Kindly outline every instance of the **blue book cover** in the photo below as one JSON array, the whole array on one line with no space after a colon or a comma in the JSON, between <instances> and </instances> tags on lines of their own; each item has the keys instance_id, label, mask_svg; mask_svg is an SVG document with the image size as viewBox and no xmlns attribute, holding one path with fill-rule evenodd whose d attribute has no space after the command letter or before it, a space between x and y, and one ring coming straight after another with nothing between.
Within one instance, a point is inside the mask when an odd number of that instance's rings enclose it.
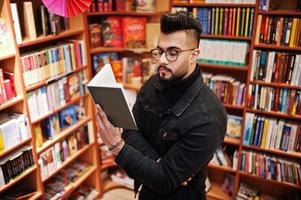
<instances>
[{"instance_id":1,"label":"blue book cover","mask_svg":"<svg viewBox=\"0 0 301 200\"><path fill-rule=\"evenodd\" d=\"M260 121L259 131L257 141L256 146L260 146L262 138L263 131L264 127L264 123L265 119L263 118L261 118Z\"/></svg>"},{"instance_id":2,"label":"blue book cover","mask_svg":"<svg viewBox=\"0 0 301 200\"><path fill-rule=\"evenodd\" d=\"M63 49L64 49L65 58L65 62L67 70L67 72L71 72L72 71L71 58L69 47L68 45L64 45Z\"/></svg>"},{"instance_id":3,"label":"blue book cover","mask_svg":"<svg viewBox=\"0 0 301 200\"><path fill-rule=\"evenodd\" d=\"M252 129L254 118L254 114L252 113L247 113L246 115L245 126L243 140L243 144L246 145L250 145L250 139L252 131Z\"/></svg>"},{"instance_id":4,"label":"blue book cover","mask_svg":"<svg viewBox=\"0 0 301 200\"><path fill-rule=\"evenodd\" d=\"M252 145L256 145L257 138L258 136L259 126L260 122L259 124L260 120L260 117L255 117L255 124L252 135L251 142Z\"/></svg>"},{"instance_id":5,"label":"blue book cover","mask_svg":"<svg viewBox=\"0 0 301 200\"><path fill-rule=\"evenodd\" d=\"M250 17L249 31L248 36L251 37L252 37L253 25L254 18L253 20L254 16L254 8L251 8Z\"/></svg>"},{"instance_id":6,"label":"blue book cover","mask_svg":"<svg viewBox=\"0 0 301 200\"><path fill-rule=\"evenodd\" d=\"M76 112L75 105L72 105L68 107L60 112L59 113L60 127L63 128L67 128L77 123Z\"/></svg>"}]
</instances>

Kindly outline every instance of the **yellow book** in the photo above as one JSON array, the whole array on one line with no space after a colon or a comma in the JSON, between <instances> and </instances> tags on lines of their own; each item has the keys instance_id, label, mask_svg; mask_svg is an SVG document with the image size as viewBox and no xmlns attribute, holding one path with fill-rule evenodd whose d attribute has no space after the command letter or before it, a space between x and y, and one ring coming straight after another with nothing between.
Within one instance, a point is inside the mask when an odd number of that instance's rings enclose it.
<instances>
[{"instance_id":1,"label":"yellow book","mask_svg":"<svg viewBox=\"0 0 301 200\"><path fill-rule=\"evenodd\" d=\"M240 22L241 9L239 6L237 9L237 17L236 30L236 34L234 35L239 36L239 29L241 25Z\"/></svg>"},{"instance_id":2,"label":"yellow book","mask_svg":"<svg viewBox=\"0 0 301 200\"><path fill-rule=\"evenodd\" d=\"M290 36L290 41L289 39L290 43L289 41L289 47L294 47L295 44L294 43L295 36L296 32L297 18L294 18L293 21L292 26L292 30Z\"/></svg>"},{"instance_id":3,"label":"yellow book","mask_svg":"<svg viewBox=\"0 0 301 200\"><path fill-rule=\"evenodd\" d=\"M261 143L260 147L263 148L265 147L267 132L269 124L269 120L267 119L265 119L264 122L264 129L263 130Z\"/></svg>"},{"instance_id":4,"label":"yellow book","mask_svg":"<svg viewBox=\"0 0 301 200\"><path fill-rule=\"evenodd\" d=\"M2 133L1 128L0 131L0 153L4 152L5 149L4 144Z\"/></svg>"},{"instance_id":5,"label":"yellow book","mask_svg":"<svg viewBox=\"0 0 301 200\"><path fill-rule=\"evenodd\" d=\"M248 35L250 23L249 22L250 8L247 8L246 13L245 29L245 31L244 36L247 37Z\"/></svg>"},{"instance_id":6,"label":"yellow book","mask_svg":"<svg viewBox=\"0 0 301 200\"><path fill-rule=\"evenodd\" d=\"M224 9L222 8L220 8L220 14L219 25L218 34L223 34L223 23Z\"/></svg>"},{"instance_id":7,"label":"yellow book","mask_svg":"<svg viewBox=\"0 0 301 200\"><path fill-rule=\"evenodd\" d=\"M218 34L218 30L219 16L219 9L217 6L216 10L215 15L216 13L215 19L215 23L214 34L217 35Z\"/></svg>"},{"instance_id":8,"label":"yellow book","mask_svg":"<svg viewBox=\"0 0 301 200\"><path fill-rule=\"evenodd\" d=\"M33 131L35 135L36 141L36 147L41 147L43 143L43 139L41 125L39 122L38 124L33 127Z\"/></svg>"},{"instance_id":9,"label":"yellow book","mask_svg":"<svg viewBox=\"0 0 301 200\"><path fill-rule=\"evenodd\" d=\"M232 25L231 30L232 28L231 33L231 35L234 36L235 35L235 31L236 19L236 8L233 8L232 21Z\"/></svg>"}]
</instances>

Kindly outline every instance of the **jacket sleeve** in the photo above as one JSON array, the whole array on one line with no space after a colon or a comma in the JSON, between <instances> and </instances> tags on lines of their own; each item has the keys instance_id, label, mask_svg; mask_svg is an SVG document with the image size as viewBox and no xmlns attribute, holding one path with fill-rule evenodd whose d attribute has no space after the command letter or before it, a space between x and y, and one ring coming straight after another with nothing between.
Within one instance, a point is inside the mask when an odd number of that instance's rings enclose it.
<instances>
[{"instance_id":1,"label":"jacket sleeve","mask_svg":"<svg viewBox=\"0 0 301 200\"><path fill-rule=\"evenodd\" d=\"M128 145L124 145L124 146L115 159L116 163L128 173L132 174L137 180L154 191L159 194L169 194L176 190L181 184L183 182L196 173L209 162L216 149L221 142L224 136L224 128L220 127L217 122L212 122L196 127L187 134L181 137L161 159L159 163L144 156L141 152Z\"/></svg>"}]
</instances>

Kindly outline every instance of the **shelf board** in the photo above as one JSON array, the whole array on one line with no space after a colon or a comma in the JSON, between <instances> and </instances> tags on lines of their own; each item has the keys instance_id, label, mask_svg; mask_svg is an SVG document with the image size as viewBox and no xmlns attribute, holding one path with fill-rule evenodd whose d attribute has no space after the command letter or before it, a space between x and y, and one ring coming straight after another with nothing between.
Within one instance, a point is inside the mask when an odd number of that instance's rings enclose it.
<instances>
[{"instance_id":1,"label":"shelf board","mask_svg":"<svg viewBox=\"0 0 301 200\"><path fill-rule=\"evenodd\" d=\"M149 11L141 12L143 11L138 12L134 11L108 11L104 12L102 11L100 12L89 12L85 15L90 16L110 16L108 15L117 16L142 16L146 17L159 16L163 13L168 11Z\"/></svg>"},{"instance_id":2,"label":"shelf board","mask_svg":"<svg viewBox=\"0 0 301 200\"><path fill-rule=\"evenodd\" d=\"M28 138L30 139L27 139L12 147L8 149L1 153L0 154L0 158L1 158L7 155L16 150L24 145L29 143L32 139L33 138Z\"/></svg>"},{"instance_id":3,"label":"shelf board","mask_svg":"<svg viewBox=\"0 0 301 200\"><path fill-rule=\"evenodd\" d=\"M83 67L76 69L70 72L68 72L58 75L54 77L52 77L46 80L44 80L26 87L26 91L28 92L39 88L46 85L50 82L60 79L63 77L70 75L74 73L76 73L83 70L87 68L87 66L83 66Z\"/></svg>"},{"instance_id":4,"label":"shelf board","mask_svg":"<svg viewBox=\"0 0 301 200\"><path fill-rule=\"evenodd\" d=\"M206 193L207 198L211 198L217 200L230 200L231 198L230 196L223 191L222 190L222 183L219 183L211 181L211 186L210 190Z\"/></svg>"},{"instance_id":5,"label":"shelf board","mask_svg":"<svg viewBox=\"0 0 301 200\"><path fill-rule=\"evenodd\" d=\"M94 54L104 52L123 52L124 50L124 48L122 47L94 47L96 48L91 48L90 53L90 54Z\"/></svg>"},{"instance_id":6,"label":"shelf board","mask_svg":"<svg viewBox=\"0 0 301 200\"><path fill-rule=\"evenodd\" d=\"M72 186L68 187L68 191L67 189L61 199L67 199L67 197L75 191L77 187L79 187L90 175L96 171L96 167L95 166L91 166L90 169L89 169L81 176L74 182L70 183L71 185Z\"/></svg>"},{"instance_id":7,"label":"shelf board","mask_svg":"<svg viewBox=\"0 0 301 200\"><path fill-rule=\"evenodd\" d=\"M301 159L301 153L297 152L288 151L288 152L276 149L267 149L255 146L256 145L243 145L243 148L255 150L265 152L274 154L293 158Z\"/></svg>"},{"instance_id":8,"label":"shelf board","mask_svg":"<svg viewBox=\"0 0 301 200\"><path fill-rule=\"evenodd\" d=\"M300 190L301 188L301 186L291 183L285 182L280 182L273 180L268 179L258 176L250 174L248 174L244 172L240 171L239 174L239 175L248 177L256 179L258 179L265 182L269 184L277 184L283 186L285 186L291 188Z\"/></svg>"},{"instance_id":9,"label":"shelf board","mask_svg":"<svg viewBox=\"0 0 301 200\"><path fill-rule=\"evenodd\" d=\"M243 110L244 108L244 106L237 105L225 104L224 103L224 107L227 109L238 110Z\"/></svg>"},{"instance_id":10,"label":"shelf board","mask_svg":"<svg viewBox=\"0 0 301 200\"><path fill-rule=\"evenodd\" d=\"M232 71L232 70L237 71L243 71L247 72L248 70L248 66L240 67L242 66L232 66L226 65L214 64L210 64L198 62L198 64L201 68L210 69L210 68L213 69L229 70Z\"/></svg>"},{"instance_id":11,"label":"shelf board","mask_svg":"<svg viewBox=\"0 0 301 200\"><path fill-rule=\"evenodd\" d=\"M278 10L266 11L260 10L259 9L258 14L269 15L281 15L292 16L296 17L297 16L301 16L301 12L300 12L293 10Z\"/></svg>"},{"instance_id":12,"label":"shelf board","mask_svg":"<svg viewBox=\"0 0 301 200\"><path fill-rule=\"evenodd\" d=\"M35 165L27 169L15 178L10 181L9 183L4 186L0 188L0 193L4 192L6 190L21 180L26 177L37 169L37 168Z\"/></svg>"},{"instance_id":13,"label":"shelf board","mask_svg":"<svg viewBox=\"0 0 301 200\"><path fill-rule=\"evenodd\" d=\"M41 154L42 153L50 147L52 146L59 141L66 137L71 133L83 126L91 120L90 116L85 118L79 121L74 125L73 125L68 128L67 128L61 132L55 137L54 138L43 143L43 145L39 148L37 150L37 154Z\"/></svg>"},{"instance_id":14,"label":"shelf board","mask_svg":"<svg viewBox=\"0 0 301 200\"><path fill-rule=\"evenodd\" d=\"M20 48L29 46L39 44L46 42L52 41L60 39L67 37L78 35L83 33L85 31L83 30L67 30L63 32L62 32L57 35L55 35L41 36L33 40L25 39L22 44L17 45L20 47Z\"/></svg>"},{"instance_id":15,"label":"shelf board","mask_svg":"<svg viewBox=\"0 0 301 200\"><path fill-rule=\"evenodd\" d=\"M82 99L83 99L89 95L87 94L84 95L76 98L75 98L69 101L69 102L62 106L57 108L53 111L40 117L36 119L32 120L32 124L34 124L38 123L54 114L55 114L71 105L81 100Z\"/></svg>"},{"instance_id":16,"label":"shelf board","mask_svg":"<svg viewBox=\"0 0 301 200\"><path fill-rule=\"evenodd\" d=\"M234 171L231 167L227 166L220 166L213 164L209 163L208 166L208 168L215 169L217 170L226 172L231 173L236 173L236 171Z\"/></svg>"},{"instance_id":17,"label":"shelf board","mask_svg":"<svg viewBox=\"0 0 301 200\"><path fill-rule=\"evenodd\" d=\"M106 181L104 185L104 193L108 192L108 191L119 188L130 190L132 191L132 189L124 185L117 183L114 182L110 180L111 181Z\"/></svg>"},{"instance_id":18,"label":"shelf board","mask_svg":"<svg viewBox=\"0 0 301 200\"><path fill-rule=\"evenodd\" d=\"M183 7L255 7L255 4L229 4L223 3L225 4L217 3L207 3L203 2L202 4L202 2L198 3L188 3L178 2L174 2L173 1L172 6Z\"/></svg>"},{"instance_id":19,"label":"shelf board","mask_svg":"<svg viewBox=\"0 0 301 200\"><path fill-rule=\"evenodd\" d=\"M271 49L276 50L291 51L301 51L301 47L295 47L281 46L266 44L256 44L255 43L254 48L261 49Z\"/></svg>"},{"instance_id":20,"label":"shelf board","mask_svg":"<svg viewBox=\"0 0 301 200\"><path fill-rule=\"evenodd\" d=\"M289 118L287 119L301 120L301 116L299 115L292 115L284 113L279 112L267 111L263 111L252 109L247 109L247 112L250 112L264 115L268 115L276 117Z\"/></svg>"},{"instance_id":21,"label":"shelf board","mask_svg":"<svg viewBox=\"0 0 301 200\"><path fill-rule=\"evenodd\" d=\"M0 61L13 58L15 57L15 53L10 53L6 55L0 57Z\"/></svg>"},{"instance_id":22,"label":"shelf board","mask_svg":"<svg viewBox=\"0 0 301 200\"><path fill-rule=\"evenodd\" d=\"M101 164L101 171L111 167L114 167L118 165L114 162L114 159L112 159L112 162L103 164Z\"/></svg>"},{"instance_id":23,"label":"shelf board","mask_svg":"<svg viewBox=\"0 0 301 200\"><path fill-rule=\"evenodd\" d=\"M201 36L199 37L206 39L219 39L234 40L245 40L249 41L253 38L249 37L239 36L221 35L213 35L205 34L201 34Z\"/></svg>"},{"instance_id":24,"label":"shelf board","mask_svg":"<svg viewBox=\"0 0 301 200\"><path fill-rule=\"evenodd\" d=\"M60 171L71 163L79 156L82 154L93 145L91 144L89 144L80 149L73 155L67 160L63 162L61 166L50 174L50 175L43 179L42 182L46 182L47 181L57 174Z\"/></svg>"},{"instance_id":25,"label":"shelf board","mask_svg":"<svg viewBox=\"0 0 301 200\"><path fill-rule=\"evenodd\" d=\"M0 105L0 111L1 111L5 109L21 102L23 102L23 97L21 96L16 96L18 97L14 97L13 99L6 102Z\"/></svg>"},{"instance_id":26,"label":"shelf board","mask_svg":"<svg viewBox=\"0 0 301 200\"><path fill-rule=\"evenodd\" d=\"M223 142L227 144L235 145L239 146L237 145L240 145L240 139L237 139L225 136L224 141Z\"/></svg>"},{"instance_id":27,"label":"shelf board","mask_svg":"<svg viewBox=\"0 0 301 200\"><path fill-rule=\"evenodd\" d=\"M36 192L36 194L29 198L29 200L33 200L40 199L42 197L42 193L40 192Z\"/></svg>"},{"instance_id":28,"label":"shelf board","mask_svg":"<svg viewBox=\"0 0 301 200\"><path fill-rule=\"evenodd\" d=\"M250 81L250 84L255 84L267 86L281 88L285 88L297 90L301 90L301 86L297 86L291 85L284 83L283 83L267 82L259 80L254 80L256 81Z\"/></svg>"}]
</instances>

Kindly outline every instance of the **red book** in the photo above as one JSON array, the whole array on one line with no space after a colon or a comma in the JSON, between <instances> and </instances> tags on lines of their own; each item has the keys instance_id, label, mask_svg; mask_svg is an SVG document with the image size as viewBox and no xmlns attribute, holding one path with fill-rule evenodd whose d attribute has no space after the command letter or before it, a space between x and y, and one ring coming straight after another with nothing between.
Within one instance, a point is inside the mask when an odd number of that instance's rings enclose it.
<instances>
[{"instance_id":1,"label":"red book","mask_svg":"<svg viewBox=\"0 0 301 200\"><path fill-rule=\"evenodd\" d=\"M9 79L5 79L4 82L4 88L7 100L10 100L14 97L12 91L11 87L11 83Z\"/></svg>"},{"instance_id":2,"label":"red book","mask_svg":"<svg viewBox=\"0 0 301 200\"><path fill-rule=\"evenodd\" d=\"M263 15L262 18L261 27L260 28L260 32L259 43L264 43L265 28L266 23L267 19L266 21L267 16L265 15Z\"/></svg>"},{"instance_id":3,"label":"red book","mask_svg":"<svg viewBox=\"0 0 301 200\"><path fill-rule=\"evenodd\" d=\"M116 2L115 0L116 6L116 11L125 11L126 10L125 1L126 0L117 0Z\"/></svg>"},{"instance_id":4,"label":"red book","mask_svg":"<svg viewBox=\"0 0 301 200\"><path fill-rule=\"evenodd\" d=\"M102 30L103 46L108 47L122 47L123 43L122 26L122 18L118 17L108 17L107 19L103 21L102 26Z\"/></svg>"},{"instance_id":5,"label":"red book","mask_svg":"<svg viewBox=\"0 0 301 200\"><path fill-rule=\"evenodd\" d=\"M6 99L6 96L4 86L4 81L3 70L4 69L0 68L0 104L1 104L5 103Z\"/></svg>"},{"instance_id":6,"label":"red book","mask_svg":"<svg viewBox=\"0 0 301 200\"><path fill-rule=\"evenodd\" d=\"M228 35L228 28L226 28L230 26L228 26L229 20L229 9L227 8L225 8L224 15L224 22L223 26L224 24L223 33L224 35Z\"/></svg>"},{"instance_id":7,"label":"red book","mask_svg":"<svg viewBox=\"0 0 301 200\"><path fill-rule=\"evenodd\" d=\"M275 112L279 111L279 104L280 92L280 88L275 88L274 102L273 111L275 111Z\"/></svg>"},{"instance_id":8,"label":"red book","mask_svg":"<svg viewBox=\"0 0 301 200\"><path fill-rule=\"evenodd\" d=\"M124 47L127 48L133 49L136 48L145 48L146 46L146 18L131 17L127 17L123 19L123 25Z\"/></svg>"},{"instance_id":9,"label":"red book","mask_svg":"<svg viewBox=\"0 0 301 200\"><path fill-rule=\"evenodd\" d=\"M232 35L232 25L233 21L232 23L233 18L232 20L233 11L231 7L229 10L229 19L228 23L229 23L227 34L230 35Z\"/></svg>"},{"instance_id":10,"label":"red book","mask_svg":"<svg viewBox=\"0 0 301 200\"><path fill-rule=\"evenodd\" d=\"M14 74L15 73L8 72L4 72L4 77L5 79L9 79L10 81L10 83L12 95L14 98L16 95L15 84L14 77L15 79Z\"/></svg>"}]
</instances>

